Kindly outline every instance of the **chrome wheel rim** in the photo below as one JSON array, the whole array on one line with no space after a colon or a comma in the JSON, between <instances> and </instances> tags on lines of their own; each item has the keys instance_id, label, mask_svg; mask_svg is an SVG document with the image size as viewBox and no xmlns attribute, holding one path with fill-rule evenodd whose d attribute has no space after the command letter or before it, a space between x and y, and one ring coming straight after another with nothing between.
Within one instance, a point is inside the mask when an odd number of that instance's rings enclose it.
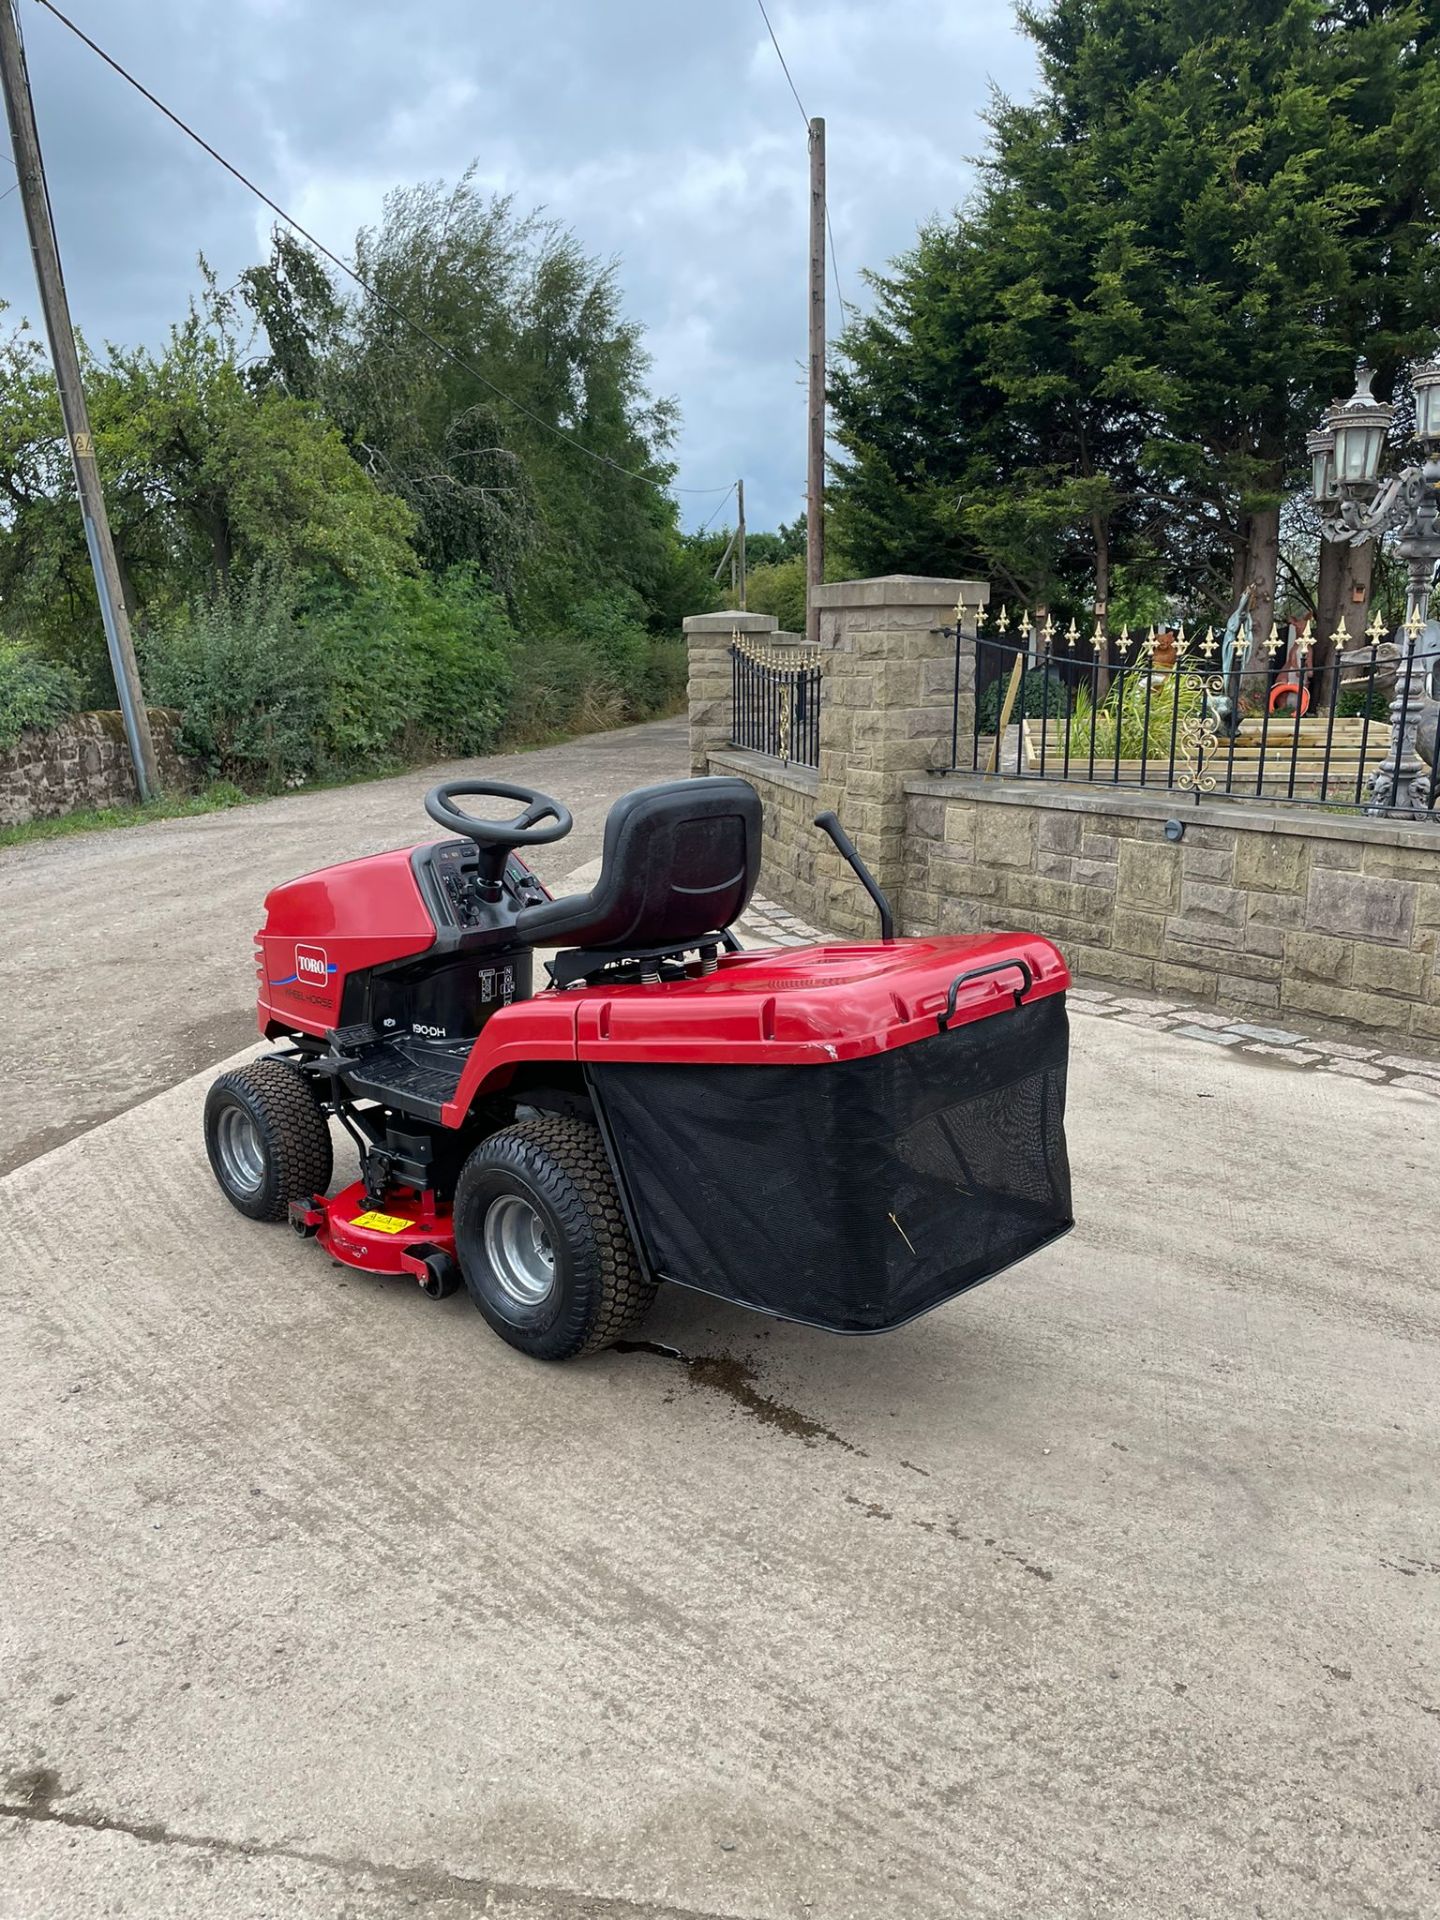
<instances>
[{"instance_id":1,"label":"chrome wheel rim","mask_svg":"<svg viewBox=\"0 0 1440 1920\"><path fill-rule=\"evenodd\" d=\"M555 1286L555 1253L545 1221L535 1207L518 1194L505 1194L493 1200L486 1214L483 1232L485 1254L491 1270L504 1293L518 1306L532 1308L543 1302Z\"/></svg>"},{"instance_id":2,"label":"chrome wheel rim","mask_svg":"<svg viewBox=\"0 0 1440 1920\"><path fill-rule=\"evenodd\" d=\"M237 1192L247 1195L256 1193L262 1185L265 1168L264 1148L253 1118L245 1108L232 1104L224 1107L219 1116L216 1131L216 1149L226 1182Z\"/></svg>"}]
</instances>

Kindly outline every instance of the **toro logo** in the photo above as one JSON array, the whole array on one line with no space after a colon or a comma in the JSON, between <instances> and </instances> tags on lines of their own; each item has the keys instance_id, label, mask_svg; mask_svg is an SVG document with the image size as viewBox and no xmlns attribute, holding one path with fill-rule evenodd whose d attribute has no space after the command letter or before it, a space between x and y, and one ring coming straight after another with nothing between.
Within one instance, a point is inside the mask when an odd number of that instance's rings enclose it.
<instances>
[{"instance_id":1,"label":"toro logo","mask_svg":"<svg viewBox=\"0 0 1440 1920\"><path fill-rule=\"evenodd\" d=\"M297 944L295 948L295 971L290 975L275 979L272 983L276 988L290 987L305 984L328 990L329 978L335 971L324 948Z\"/></svg>"},{"instance_id":2,"label":"toro logo","mask_svg":"<svg viewBox=\"0 0 1440 1920\"><path fill-rule=\"evenodd\" d=\"M326 951L322 947L297 945L295 951L296 980L322 986L327 984L331 969Z\"/></svg>"}]
</instances>

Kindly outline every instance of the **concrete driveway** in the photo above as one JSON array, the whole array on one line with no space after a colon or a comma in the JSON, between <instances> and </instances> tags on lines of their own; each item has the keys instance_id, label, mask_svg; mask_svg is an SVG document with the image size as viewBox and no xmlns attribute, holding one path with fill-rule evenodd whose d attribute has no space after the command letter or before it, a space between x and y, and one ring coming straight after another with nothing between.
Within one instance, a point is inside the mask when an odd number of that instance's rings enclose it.
<instances>
[{"instance_id":1,"label":"concrete driveway","mask_svg":"<svg viewBox=\"0 0 1440 1920\"><path fill-rule=\"evenodd\" d=\"M1079 1228L1055 1248L896 1335L852 1342L780 1325L676 1291L663 1294L635 1349L547 1370L504 1348L469 1305L337 1268L282 1229L248 1224L219 1198L199 1143L207 1068L0 1178L0 1429L5 1435L0 1603L0 1917L429 1920L914 1920L967 1915L1342 1920L1440 1911L1440 1318L1427 1199L1440 1141L1440 1100L1076 1011L1070 1118ZM317 842L301 801L276 803L280 872L355 847L361 788ZM235 899L215 882L244 975L256 882ZM138 905L115 994L145 971ZM411 831L398 804L364 828L378 847ZM87 846L79 872L101 884L109 834ZM619 786L644 777L618 746ZM213 825L254 831L261 809Z\"/></svg>"},{"instance_id":2,"label":"concrete driveway","mask_svg":"<svg viewBox=\"0 0 1440 1920\"><path fill-rule=\"evenodd\" d=\"M282 880L332 862L438 836L421 807L425 791L439 780L466 776L534 786L567 803L576 819L567 839L536 851L535 868L552 885L599 854L605 814L613 800L632 787L681 776L689 769L685 721L670 720L582 738L559 746L448 764L363 785L293 795L236 810L0 850L4 937L0 945L0 1002L7 1010L0 1032L0 1173L246 1044L254 1032L252 935L261 922L263 894Z\"/></svg>"},{"instance_id":3,"label":"concrete driveway","mask_svg":"<svg viewBox=\"0 0 1440 1920\"><path fill-rule=\"evenodd\" d=\"M643 1331L684 1358L641 1350L545 1370L497 1343L463 1296L444 1303L334 1267L282 1229L249 1225L219 1199L199 1146L201 1075L0 1180L0 1418L7 1441L0 1665L0 1912L9 1920L171 1915L716 1916L1324 1916L1435 1914L1440 1846L1440 1316L1420 1195L1435 1164L1437 1102L1394 1088L1298 1074L1077 1014L1072 1106L1079 1230L1063 1244L897 1335L847 1343L671 1293Z\"/></svg>"}]
</instances>

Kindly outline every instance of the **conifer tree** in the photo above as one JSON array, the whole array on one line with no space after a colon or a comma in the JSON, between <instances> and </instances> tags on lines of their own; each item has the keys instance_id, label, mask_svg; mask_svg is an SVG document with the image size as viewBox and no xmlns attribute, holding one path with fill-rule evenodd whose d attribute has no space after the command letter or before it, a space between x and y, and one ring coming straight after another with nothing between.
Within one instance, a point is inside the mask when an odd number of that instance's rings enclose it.
<instances>
[{"instance_id":1,"label":"conifer tree","mask_svg":"<svg viewBox=\"0 0 1440 1920\"><path fill-rule=\"evenodd\" d=\"M845 460L836 478L837 539L875 568L966 563L1053 601L1103 599L1114 567L1219 605L1255 579L1262 636L1273 604L1281 494L1302 477L1304 432L1366 352L1386 393L1406 359L1431 349L1440 315L1440 141L1440 36L1432 7L1380 0L1097 0L1058 0L1020 10L1041 59L1041 86L1031 102L995 101L979 189L954 222L933 226L877 286L879 307L846 334L834 399Z\"/></svg>"}]
</instances>

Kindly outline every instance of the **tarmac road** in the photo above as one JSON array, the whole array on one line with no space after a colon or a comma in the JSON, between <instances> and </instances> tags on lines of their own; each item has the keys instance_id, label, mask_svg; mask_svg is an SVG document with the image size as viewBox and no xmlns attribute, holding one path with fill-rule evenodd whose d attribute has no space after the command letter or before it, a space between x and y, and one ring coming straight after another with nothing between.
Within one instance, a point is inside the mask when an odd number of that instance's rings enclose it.
<instances>
[{"instance_id":1,"label":"tarmac road","mask_svg":"<svg viewBox=\"0 0 1440 1920\"><path fill-rule=\"evenodd\" d=\"M689 769L685 722L682 718L604 733L537 750L449 764L366 784L293 795L244 808L0 850L0 1087L0 1173L8 1170L246 1044L254 1033L252 935L261 922L263 894L273 885L319 866L439 835L421 809L424 792L442 778L489 777L548 790L571 807L577 824L569 838L535 851L536 870L552 884L599 854L606 810L614 799L632 787L681 776Z\"/></svg>"},{"instance_id":2,"label":"tarmac road","mask_svg":"<svg viewBox=\"0 0 1440 1920\"><path fill-rule=\"evenodd\" d=\"M199 1145L206 1071L0 1179L0 1429L5 1435L0 1627L0 1914L7 1920L431 1916L431 1920L910 1920L1121 1915L1167 1920L1330 1920L1435 1914L1440 1827L1440 1309L1420 1195L1436 1162L1438 1102L1413 1092L1276 1066L1077 1012L1071 1102L1078 1231L1027 1264L892 1336L845 1342L670 1292L642 1332L656 1347L546 1370L500 1345L470 1306L336 1268L282 1229L247 1224L219 1198Z\"/></svg>"}]
</instances>

